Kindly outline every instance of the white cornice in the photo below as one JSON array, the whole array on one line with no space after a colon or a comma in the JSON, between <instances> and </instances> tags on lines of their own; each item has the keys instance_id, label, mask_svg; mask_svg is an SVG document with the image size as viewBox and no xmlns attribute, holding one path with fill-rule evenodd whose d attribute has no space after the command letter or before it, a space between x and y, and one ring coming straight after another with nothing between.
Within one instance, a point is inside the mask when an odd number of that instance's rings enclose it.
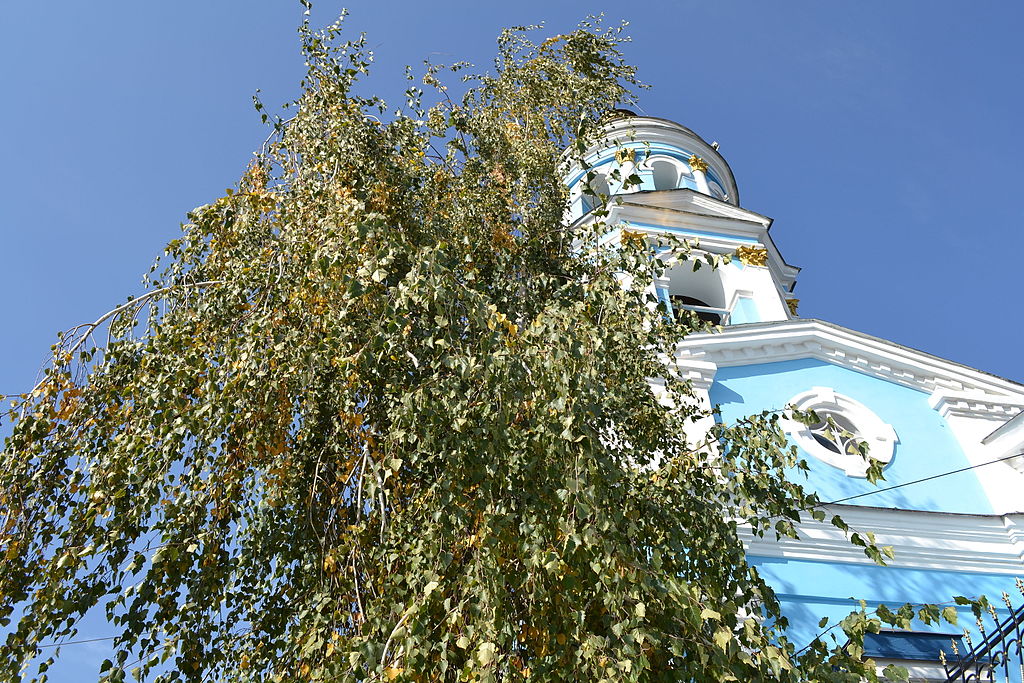
<instances>
[{"instance_id":1,"label":"white cornice","mask_svg":"<svg viewBox=\"0 0 1024 683\"><path fill-rule=\"evenodd\" d=\"M944 392L950 396L970 394L980 406L980 394L992 406L1016 406L1024 400L1024 386L923 352L819 320L795 319L796 320L730 326L717 333L694 334L680 344L677 355L678 361L700 360L721 367L811 358L818 359L929 393Z\"/></svg>"},{"instance_id":2,"label":"white cornice","mask_svg":"<svg viewBox=\"0 0 1024 683\"><path fill-rule=\"evenodd\" d=\"M620 223L642 223L654 226L645 231L655 234L660 232L669 233L674 229L713 232L717 235L700 236L700 246L710 251L721 253L732 253L740 246L750 246L751 239L767 249L768 267L776 281L788 290L792 289L800 269L785 262L769 233L767 220L755 214L749 214L750 218L742 218L737 215L725 215L719 212L705 213L698 211L696 204L690 209L656 206L633 201L634 195L624 195L619 197L623 201L609 205L610 212L607 221L611 226ZM689 190L674 190L665 192L697 194ZM731 209L735 212L748 213L740 209Z\"/></svg>"},{"instance_id":3,"label":"white cornice","mask_svg":"<svg viewBox=\"0 0 1024 683\"><path fill-rule=\"evenodd\" d=\"M1021 412L1001 425L982 439L982 443L989 448L990 452L1001 457L1005 457L1013 454L1024 453L1024 412ZM1008 461L1008 464L1018 471L1024 474L1024 458L1015 458Z\"/></svg>"},{"instance_id":4,"label":"white cornice","mask_svg":"<svg viewBox=\"0 0 1024 683\"><path fill-rule=\"evenodd\" d=\"M695 207L673 208L642 203L632 201L632 195L621 195L622 202L610 204L609 224L629 220L647 223L670 230L674 228L681 229L711 230L728 237L743 241L760 240L767 234L767 227L759 221L746 219L741 217L695 211Z\"/></svg>"},{"instance_id":5,"label":"white cornice","mask_svg":"<svg viewBox=\"0 0 1024 683\"><path fill-rule=\"evenodd\" d=\"M984 444L998 447L1005 443L1014 446L1018 444L1024 443L1024 411L1021 411L1011 419L988 435L982 441Z\"/></svg>"},{"instance_id":6,"label":"white cornice","mask_svg":"<svg viewBox=\"0 0 1024 683\"><path fill-rule=\"evenodd\" d=\"M672 189L635 192L621 195L624 204L625 203L676 210L692 211L700 213L738 219L761 225L766 228L772 224L773 219L688 188Z\"/></svg>"},{"instance_id":7,"label":"white cornice","mask_svg":"<svg viewBox=\"0 0 1024 683\"><path fill-rule=\"evenodd\" d=\"M1021 413L1024 408L1024 398L984 395L968 392L954 392L938 389L932 395L929 399L929 404L945 418L951 416L990 419L1004 422Z\"/></svg>"},{"instance_id":8,"label":"white cornice","mask_svg":"<svg viewBox=\"0 0 1024 683\"><path fill-rule=\"evenodd\" d=\"M892 546L896 558L887 562L888 566L901 568L986 573L1024 576L1024 515L970 515L837 505L824 506L827 520L836 513L851 527L851 531L874 532L878 546ZM749 555L787 559L869 565L875 564L860 548L851 544L842 531L827 522L816 522L807 515L797 527L800 539L757 538L746 528L741 527L740 536Z\"/></svg>"},{"instance_id":9,"label":"white cornice","mask_svg":"<svg viewBox=\"0 0 1024 683\"><path fill-rule=\"evenodd\" d=\"M674 363L674 367L677 376L681 379L690 381L695 389L701 390L706 392L710 387L714 380L717 366L711 363L693 360L688 360Z\"/></svg>"}]
</instances>

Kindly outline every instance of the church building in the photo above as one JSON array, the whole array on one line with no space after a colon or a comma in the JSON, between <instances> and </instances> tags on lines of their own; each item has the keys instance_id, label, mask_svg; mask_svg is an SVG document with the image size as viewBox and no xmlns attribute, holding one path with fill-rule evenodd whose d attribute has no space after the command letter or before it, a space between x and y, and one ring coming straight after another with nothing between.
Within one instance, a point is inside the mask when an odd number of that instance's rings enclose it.
<instances>
[{"instance_id":1,"label":"church building","mask_svg":"<svg viewBox=\"0 0 1024 683\"><path fill-rule=\"evenodd\" d=\"M799 527L800 539L745 538L748 560L776 590L790 619L792 640L805 643L820 633L819 622L827 616L831 625L865 601L869 610L880 604L946 603L955 595L987 596L998 609L996 621L1022 621L1000 597L1008 593L1014 606L1022 601L1016 578L1024 576L1024 457L1012 457L1024 451L1024 385L823 320L798 317L795 290L800 269L787 263L772 239L772 219L742 206L735 177L717 147L677 122L625 113L607 127L607 139L587 152L592 188L609 197L607 222L614 230L657 236L666 234L697 241L694 258L705 252L732 256L730 264L694 271L690 262L675 263L656 284L657 296L669 315L684 308L719 326L716 331L687 336L673 359L678 372L690 378L700 399L720 409L715 418L730 423L753 413L795 407L820 416L819 424L783 421L790 439L811 468L803 486L820 494L829 517L838 513L854 530L875 532L878 545L891 546L896 557L880 567L834 526L807 519ZM960 607L960 621L975 633L973 640L949 624L871 635L865 653L880 662L907 665L915 681L948 680L938 650L953 658L952 645L962 655L982 638L969 609ZM573 198L571 221L588 221L597 199L582 190L588 174L578 168L566 178ZM858 443L867 443L869 456L883 464L884 482L868 483L866 462L860 454L850 455ZM619 179L635 174L643 182L624 190Z\"/></svg>"}]
</instances>

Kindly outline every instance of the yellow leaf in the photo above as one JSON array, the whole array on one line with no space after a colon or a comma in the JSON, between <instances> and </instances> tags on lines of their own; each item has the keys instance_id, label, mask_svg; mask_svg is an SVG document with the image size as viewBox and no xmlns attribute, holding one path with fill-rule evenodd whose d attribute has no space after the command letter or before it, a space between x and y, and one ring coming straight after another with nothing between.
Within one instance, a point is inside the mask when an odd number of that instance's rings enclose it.
<instances>
[{"instance_id":1,"label":"yellow leaf","mask_svg":"<svg viewBox=\"0 0 1024 683\"><path fill-rule=\"evenodd\" d=\"M713 639L716 645L721 649L725 649L732 638L732 633L726 628L720 628L714 633Z\"/></svg>"},{"instance_id":2,"label":"yellow leaf","mask_svg":"<svg viewBox=\"0 0 1024 683\"><path fill-rule=\"evenodd\" d=\"M480 647L477 654L477 658L480 664L486 667L493 661L496 649L496 644L492 642L485 642Z\"/></svg>"}]
</instances>

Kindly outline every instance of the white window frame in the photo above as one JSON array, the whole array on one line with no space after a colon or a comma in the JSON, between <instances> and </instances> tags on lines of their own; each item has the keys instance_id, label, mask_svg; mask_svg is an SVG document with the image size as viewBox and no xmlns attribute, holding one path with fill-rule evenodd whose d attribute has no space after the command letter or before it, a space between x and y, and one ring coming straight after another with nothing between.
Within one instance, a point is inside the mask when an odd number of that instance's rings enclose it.
<instances>
[{"instance_id":1,"label":"white window frame","mask_svg":"<svg viewBox=\"0 0 1024 683\"><path fill-rule=\"evenodd\" d=\"M892 460L898 438L894 428L885 422L863 404L828 387L812 387L810 390L797 394L786 403L799 411L820 411L840 414L854 426L856 437L868 445L868 458L887 464ZM832 466L844 471L847 476L865 478L871 462L857 454L838 453L818 443L810 427L785 415L782 421L783 428L806 453Z\"/></svg>"}]
</instances>

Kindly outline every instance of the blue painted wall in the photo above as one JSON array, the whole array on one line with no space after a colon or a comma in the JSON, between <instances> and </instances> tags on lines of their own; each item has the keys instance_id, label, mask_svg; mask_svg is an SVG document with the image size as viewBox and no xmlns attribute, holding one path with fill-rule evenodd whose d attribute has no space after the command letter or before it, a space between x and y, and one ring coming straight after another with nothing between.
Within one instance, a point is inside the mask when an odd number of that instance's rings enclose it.
<instances>
[{"instance_id":1,"label":"blue painted wall","mask_svg":"<svg viewBox=\"0 0 1024 683\"><path fill-rule=\"evenodd\" d=\"M807 480L795 472L791 475L828 502L968 466L968 461L941 416L927 404L928 394L881 379L814 359L806 359L720 368L710 391L711 402L720 406L722 420L727 424L759 411L782 409L790 398L815 386L829 387L862 403L895 428L899 440L892 460L884 470L885 482L875 486L863 479L849 477L841 470L803 453L811 469ZM970 471L890 491L875 493L852 502L870 506L951 512L992 513L992 509L975 475Z\"/></svg>"},{"instance_id":2,"label":"blue painted wall","mask_svg":"<svg viewBox=\"0 0 1024 683\"><path fill-rule=\"evenodd\" d=\"M740 324L758 322L762 320L762 318L753 299L749 297L739 296L730 316L730 324Z\"/></svg>"},{"instance_id":3,"label":"blue painted wall","mask_svg":"<svg viewBox=\"0 0 1024 683\"><path fill-rule=\"evenodd\" d=\"M999 596L1003 590L1017 596L1013 576L967 572L923 570L760 557L751 557L747 560L776 591L783 605L783 612L790 620L789 637L801 647L819 633L818 622L823 617L830 617L830 625L859 607L858 600L865 599L869 612L882 602L893 609L907 602L916 604L925 603L951 604L952 596L978 597L985 594L997 607L1003 607ZM968 607L959 607L959 628L973 628L975 620ZM959 629L947 623L930 627L916 622L913 630L955 632ZM835 629L841 642L846 642L840 630Z\"/></svg>"}]
</instances>

